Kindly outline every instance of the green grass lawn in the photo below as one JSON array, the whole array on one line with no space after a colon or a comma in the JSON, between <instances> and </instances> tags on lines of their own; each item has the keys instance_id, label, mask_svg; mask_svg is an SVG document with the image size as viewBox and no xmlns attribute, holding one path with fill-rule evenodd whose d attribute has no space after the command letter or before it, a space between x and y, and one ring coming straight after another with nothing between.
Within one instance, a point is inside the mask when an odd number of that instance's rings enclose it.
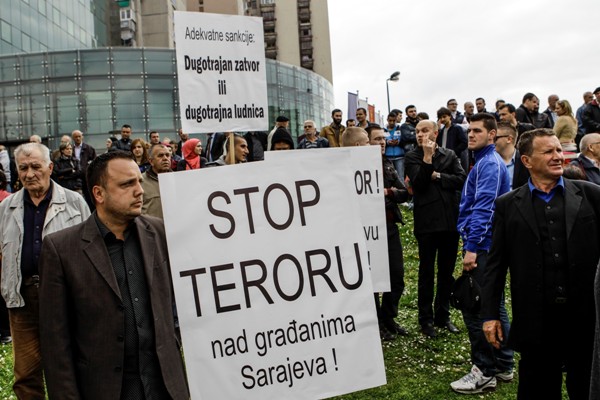
<instances>
[{"instance_id":1,"label":"green grass lawn","mask_svg":"<svg viewBox=\"0 0 600 400\"><path fill-rule=\"evenodd\" d=\"M387 379L388 385L342 396L338 399L362 399L434 400L474 398L483 398L487 400L516 398L517 376L513 382L508 384L498 383L496 391L484 395L468 396L453 393L449 386L450 382L461 377L471 369L469 357L470 346L460 312L452 310L451 318L461 331L457 336L442 330L436 339L427 339L420 333L417 318L417 292L418 258L417 244L412 233L412 213L404 208L403 213L408 224L400 228L404 249L405 277L406 287L400 307L399 323L410 331L410 337L400 337L394 341L383 343ZM14 399L11 389L12 381L12 358L10 345L0 346L0 399ZM461 268L457 266L455 276L460 275ZM507 305L510 313L510 297L507 297Z\"/></svg>"}]
</instances>

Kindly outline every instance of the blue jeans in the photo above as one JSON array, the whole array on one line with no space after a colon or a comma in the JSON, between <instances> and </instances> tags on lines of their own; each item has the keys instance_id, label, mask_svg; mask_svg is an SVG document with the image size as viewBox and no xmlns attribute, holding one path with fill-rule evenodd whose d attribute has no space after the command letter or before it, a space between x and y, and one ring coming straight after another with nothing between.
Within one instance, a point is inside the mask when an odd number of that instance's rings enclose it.
<instances>
[{"instance_id":1,"label":"blue jeans","mask_svg":"<svg viewBox=\"0 0 600 400\"><path fill-rule=\"evenodd\" d=\"M401 181L404 183L404 177L405 179L404 172L404 157L388 157L389 160L393 163L396 170L399 176Z\"/></svg>"},{"instance_id":2,"label":"blue jeans","mask_svg":"<svg viewBox=\"0 0 600 400\"><path fill-rule=\"evenodd\" d=\"M471 361L475 365L482 371L485 376L494 376L497 372L512 371L514 367L513 351L502 344L500 349L496 349L488 343L482 329L483 321L478 313L472 313L463 311L463 318L468 331L469 338L471 346ZM487 260L487 251L477 251L477 267L471 271L472 275L481 287L482 286ZM503 296L501 300L499 314L505 341L509 335L510 326Z\"/></svg>"}]
</instances>

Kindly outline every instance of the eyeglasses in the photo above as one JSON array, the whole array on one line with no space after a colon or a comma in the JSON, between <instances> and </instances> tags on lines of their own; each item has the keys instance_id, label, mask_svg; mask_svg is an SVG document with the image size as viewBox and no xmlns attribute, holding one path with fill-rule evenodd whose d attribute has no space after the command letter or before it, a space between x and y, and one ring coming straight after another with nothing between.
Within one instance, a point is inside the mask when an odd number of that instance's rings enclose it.
<instances>
[{"instance_id":1,"label":"eyeglasses","mask_svg":"<svg viewBox=\"0 0 600 400\"><path fill-rule=\"evenodd\" d=\"M313 128L313 126L308 125L303 127L305 128L303 129L308 129Z\"/></svg>"},{"instance_id":2,"label":"eyeglasses","mask_svg":"<svg viewBox=\"0 0 600 400\"><path fill-rule=\"evenodd\" d=\"M505 135L501 136L495 136L494 141L495 142L499 139L501 138L510 137L510 135Z\"/></svg>"},{"instance_id":3,"label":"eyeglasses","mask_svg":"<svg viewBox=\"0 0 600 400\"><path fill-rule=\"evenodd\" d=\"M459 104L455 103L448 103L449 106L456 106Z\"/></svg>"}]
</instances>

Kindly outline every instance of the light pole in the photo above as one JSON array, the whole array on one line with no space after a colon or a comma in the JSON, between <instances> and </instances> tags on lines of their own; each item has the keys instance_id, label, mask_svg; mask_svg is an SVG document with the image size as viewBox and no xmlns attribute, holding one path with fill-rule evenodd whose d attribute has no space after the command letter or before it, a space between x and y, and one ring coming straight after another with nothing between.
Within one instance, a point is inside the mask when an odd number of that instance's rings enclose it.
<instances>
[{"instance_id":1,"label":"light pole","mask_svg":"<svg viewBox=\"0 0 600 400\"><path fill-rule=\"evenodd\" d=\"M389 81L391 81L395 82L399 80L400 72L401 71L394 71L388 79L386 79L387 98L388 106L388 114L389 114L391 110L390 106L389 87Z\"/></svg>"}]
</instances>

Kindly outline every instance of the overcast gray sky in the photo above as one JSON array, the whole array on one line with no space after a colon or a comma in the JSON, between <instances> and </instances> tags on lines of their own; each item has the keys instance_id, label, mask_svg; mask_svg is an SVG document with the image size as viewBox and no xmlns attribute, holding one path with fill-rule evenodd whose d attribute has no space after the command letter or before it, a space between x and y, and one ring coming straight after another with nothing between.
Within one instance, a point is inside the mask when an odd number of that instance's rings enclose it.
<instances>
[{"instance_id":1,"label":"overcast gray sky","mask_svg":"<svg viewBox=\"0 0 600 400\"><path fill-rule=\"evenodd\" d=\"M468 0L447 1L439 0L328 0L335 100L335 106L344 111L344 121L347 117L347 92L358 92L361 99L367 98L383 114L387 114L386 79L395 71L401 71L399 82L389 82L391 108L403 108L414 103L419 111L426 111L432 116L450 98L457 98L461 113L465 101L475 102L476 97L484 97L489 111L494 110L494 102L500 98L519 106L524 93L531 91L540 98L540 110L546 109L548 95L555 93L562 99L568 99L575 110L581 105L583 92L600 86L600 0L506 0L502 1Z\"/></svg>"}]
</instances>

